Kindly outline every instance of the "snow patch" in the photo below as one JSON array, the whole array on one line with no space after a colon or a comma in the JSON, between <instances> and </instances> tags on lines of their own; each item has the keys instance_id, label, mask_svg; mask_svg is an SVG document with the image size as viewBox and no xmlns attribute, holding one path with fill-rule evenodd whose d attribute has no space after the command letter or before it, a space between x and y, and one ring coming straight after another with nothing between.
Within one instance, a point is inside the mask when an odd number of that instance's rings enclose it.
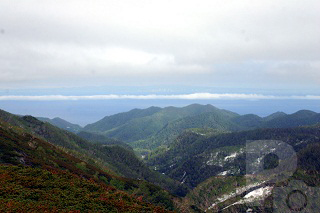
<instances>
[{"instance_id":1,"label":"snow patch","mask_svg":"<svg viewBox=\"0 0 320 213\"><path fill-rule=\"evenodd\" d=\"M217 174L223 176L224 176L230 173L228 172L230 171L224 171L220 173Z\"/></svg>"},{"instance_id":2,"label":"snow patch","mask_svg":"<svg viewBox=\"0 0 320 213\"><path fill-rule=\"evenodd\" d=\"M260 188L259 188L255 190L250 192L244 196L244 200L251 201L249 200L255 199L259 199L264 198L269 195L270 195L273 188L274 187L268 186Z\"/></svg>"},{"instance_id":3,"label":"snow patch","mask_svg":"<svg viewBox=\"0 0 320 213\"><path fill-rule=\"evenodd\" d=\"M217 202L212 204L207 210L209 210L211 209L218 204L223 202L229 199L237 196L247 191L252 188L256 187L264 183L265 181L263 182L259 182L247 185L243 187L239 188L236 189L235 192L230 192L232 193L222 195L221 197L217 198ZM238 204L236 203L235 203L231 205ZM229 206L227 207L230 207L232 205Z\"/></svg>"},{"instance_id":4,"label":"snow patch","mask_svg":"<svg viewBox=\"0 0 320 213\"><path fill-rule=\"evenodd\" d=\"M240 200L228 206L221 210L224 210L234 205L239 204L251 203L255 201L259 201L264 200L267 196L271 195L271 194L273 187L269 186L265 186L267 187L262 187L252 191L248 193Z\"/></svg>"},{"instance_id":5,"label":"snow patch","mask_svg":"<svg viewBox=\"0 0 320 213\"><path fill-rule=\"evenodd\" d=\"M168 167L171 168L176 164L173 164Z\"/></svg>"},{"instance_id":6,"label":"snow patch","mask_svg":"<svg viewBox=\"0 0 320 213\"><path fill-rule=\"evenodd\" d=\"M209 159L206 163L206 164L210 166L214 165L223 167L221 166L223 166L223 161L220 159L218 159L219 152L217 152L213 153L215 152L211 153Z\"/></svg>"},{"instance_id":7,"label":"snow patch","mask_svg":"<svg viewBox=\"0 0 320 213\"><path fill-rule=\"evenodd\" d=\"M230 155L225 157L224 160L226 161L230 159L234 159L238 154L236 151L235 153L233 153Z\"/></svg>"},{"instance_id":8,"label":"snow patch","mask_svg":"<svg viewBox=\"0 0 320 213\"><path fill-rule=\"evenodd\" d=\"M181 179L181 184L184 184L186 180L187 176L186 178L186 171L184 171L184 173Z\"/></svg>"}]
</instances>

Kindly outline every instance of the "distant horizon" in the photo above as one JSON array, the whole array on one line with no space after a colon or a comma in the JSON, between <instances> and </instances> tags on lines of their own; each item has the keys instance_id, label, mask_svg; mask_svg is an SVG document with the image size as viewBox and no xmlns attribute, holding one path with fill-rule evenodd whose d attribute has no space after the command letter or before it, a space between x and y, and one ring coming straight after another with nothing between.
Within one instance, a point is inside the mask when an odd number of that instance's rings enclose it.
<instances>
[{"instance_id":1,"label":"distant horizon","mask_svg":"<svg viewBox=\"0 0 320 213\"><path fill-rule=\"evenodd\" d=\"M81 100L110 100L123 99L146 100L220 100L218 99L225 100L320 100L320 95L288 95L284 96L274 95L267 95L251 93L247 94L243 93L191 93L187 94L137 94L139 95L131 94L112 94L90 95L6 95L0 96L0 100L6 100L39 101L59 101L74 100L72 101Z\"/></svg>"}]
</instances>

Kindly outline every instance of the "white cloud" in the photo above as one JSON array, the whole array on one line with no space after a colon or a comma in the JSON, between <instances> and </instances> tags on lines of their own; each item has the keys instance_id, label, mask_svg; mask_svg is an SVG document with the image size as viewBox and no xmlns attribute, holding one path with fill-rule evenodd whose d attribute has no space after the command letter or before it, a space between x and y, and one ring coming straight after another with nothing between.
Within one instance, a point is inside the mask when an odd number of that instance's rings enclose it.
<instances>
[{"instance_id":1,"label":"white cloud","mask_svg":"<svg viewBox=\"0 0 320 213\"><path fill-rule=\"evenodd\" d=\"M320 96L311 95L299 96L276 96L272 95L252 94L224 94L202 93L195 93L191 94L166 95L149 94L151 95L117 95L113 94L105 95L76 96L55 95L39 96L0 96L0 100L14 100L37 101L54 101L77 100L105 100L126 99L149 100L157 99L160 100L176 100L180 99L185 100L218 100L216 99L225 100L267 100L265 99L272 100L285 100L289 99L306 100L320 100Z\"/></svg>"},{"instance_id":2,"label":"white cloud","mask_svg":"<svg viewBox=\"0 0 320 213\"><path fill-rule=\"evenodd\" d=\"M320 63L320 30L318 26L320 18L320 8L317 0L300 1L294 0L261 0L257 1L247 0L238 1L232 0L165 0L161 1L151 0L122 0L90 0L51 0L43 1L37 0L23 1L1 0L0 5L0 82L1 88L14 87L32 87L40 84L45 85L82 86L90 84L109 84L113 82L125 84L135 82L136 86L144 82L149 85L178 82L196 85L211 84L227 84L236 86L242 84L259 86L266 78L271 85L273 82L290 84L294 87L299 84L305 86L319 86L319 80L320 67L311 65ZM268 65L259 69L253 65L258 61ZM248 69L244 70L232 65L245 63ZM224 63L226 69L220 70L216 67ZM301 69L301 64L312 64L304 67L307 71ZM277 66L290 61L290 66ZM254 67L255 71L250 71L250 66Z\"/></svg>"}]
</instances>

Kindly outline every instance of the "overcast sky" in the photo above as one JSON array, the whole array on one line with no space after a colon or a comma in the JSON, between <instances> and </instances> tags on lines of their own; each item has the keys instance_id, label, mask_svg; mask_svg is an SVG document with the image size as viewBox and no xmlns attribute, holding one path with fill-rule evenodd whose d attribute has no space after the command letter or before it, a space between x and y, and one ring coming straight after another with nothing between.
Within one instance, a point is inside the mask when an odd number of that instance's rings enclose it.
<instances>
[{"instance_id":1,"label":"overcast sky","mask_svg":"<svg viewBox=\"0 0 320 213\"><path fill-rule=\"evenodd\" d=\"M201 86L212 87L239 88L290 89L293 95L301 89L308 89L318 94L320 82L320 6L319 0L186 0L53 0L0 0L0 89L18 89L45 88L105 86L155 86L165 88L175 85L189 86L196 88ZM256 93L253 89L250 93Z\"/></svg>"}]
</instances>

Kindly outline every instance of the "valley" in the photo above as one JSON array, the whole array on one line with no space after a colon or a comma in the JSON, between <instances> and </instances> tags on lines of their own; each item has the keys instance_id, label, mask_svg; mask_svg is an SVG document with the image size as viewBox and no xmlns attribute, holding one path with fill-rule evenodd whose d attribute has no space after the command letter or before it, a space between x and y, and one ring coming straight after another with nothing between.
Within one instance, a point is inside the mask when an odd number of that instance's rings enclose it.
<instances>
[{"instance_id":1,"label":"valley","mask_svg":"<svg viewBox=\"0 0 320 213\"><path fill-rule=\"evenodd\" d=\"M113 209L122 212L164 212L168 211L185 212L245 212L249 209L255 212L273 212L274 208L284 208L282 204L274 204L273 195L279 188L287 186L291 181L298 180L315 189L320 186L320 113L304 110L291 114L277 112L266 117L261 117L252 114L242 115L208 105L193 104L182 108L175 107L136 109L106 117L95 123L82 127L57 118L53 119L16 115L0 110L1 150L0 160L2 173L0 181L9 186L1 189L9 192L0 196L3 204L0 209L10 205L11 210L30 208L33 209L41 207L49 211L92 210L96 208L105 211ZM276 182L274 174L265 175L248 172L248 155L247 151L248 141L280 141L290 146L296 154L297 161L296 170L287 178ZM291 156L280 159L267 155L252 160L252 165L259 165L263 162L264 170L271 170L292 161ZM59 180L63 184L67 184L64 176L72 176L75 188L69 188L62 185L55 189L51 184ZM42 196L50 197L49 191L53 189L58 191L57 197L48 200L38 198ZM44 185L40 187L33 182L34 172L39 173L39 179ZM71 200L88 194L88 204ZM25 195L30 187L38 190L32 192L34 197ZM279 152L277 145L269 149L270 154ZM61 197L65 189L71 194L65 198ZM26 185L22 180L31 178L30 186ZM100 190L106 187L112 191L108 194ZM120 205L116 199L117 195L124 199ZM10 177L12 185L8 185L6 177ZM58 204L56 201L66 199L64 204ZM94 191L89 192L87 187L95 187ZM18 191L12 192L10 187L16 187ZM47 179L48 174L51 179Z\"/></svg>"}]
</instances>

